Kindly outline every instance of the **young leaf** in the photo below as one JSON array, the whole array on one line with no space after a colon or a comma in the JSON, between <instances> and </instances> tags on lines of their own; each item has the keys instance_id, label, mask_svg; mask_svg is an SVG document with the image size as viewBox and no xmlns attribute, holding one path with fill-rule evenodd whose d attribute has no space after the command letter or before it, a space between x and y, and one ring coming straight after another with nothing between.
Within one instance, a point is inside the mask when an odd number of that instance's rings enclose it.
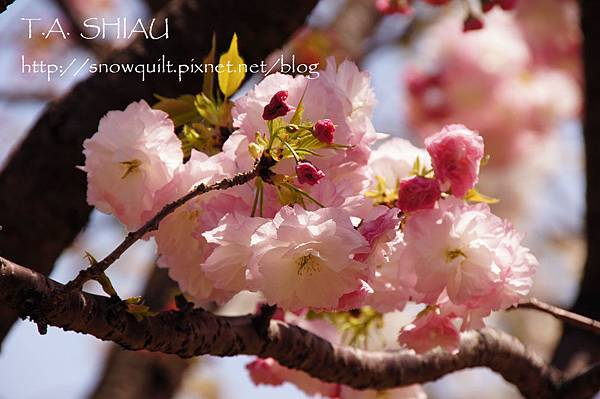
<instances>
[{"instance_id":1,"label":"young leaf","mask_svg":"<svg viewBox=\"0 0 600 399\"><path fill-rule=\"evenodd\" d=\"M469 190L465 196L465 200L473 202L485 203L490 204L494 204L499 202L499 199L494 198L480 193L474 188L473 188Z\"/></svg>"},{"instance_id":2,"label":"young leaf","mask_svg":"<svg viewBox=\"0 0 600 399\"><path fill-rule=\"evenodd\" d=\"M219 72L217 70L219 86L225 97L231 97L240 86L245 76L245 63L238 51L238 42L237 35L234 34L228 51L220 56L219 63L222 65Z\"/></svg>"}]
</instances>

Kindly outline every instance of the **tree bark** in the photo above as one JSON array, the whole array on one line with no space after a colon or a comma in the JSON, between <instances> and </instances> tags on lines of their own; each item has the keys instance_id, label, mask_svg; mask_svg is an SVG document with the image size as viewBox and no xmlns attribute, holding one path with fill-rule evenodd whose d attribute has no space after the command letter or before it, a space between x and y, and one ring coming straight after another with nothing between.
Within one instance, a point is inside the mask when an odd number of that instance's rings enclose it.
<instances>
[{"instance_id":1,"label":"tree bark","mask_svg":"<svg viewBox=\"0 0 600 399\"><path fill-rule=\"evenodd\" d=\"M105 362L104 369L98 382L90 395L90 399L169 399L173 397L179 388L184 374L191 362L174 355L169 355L161 353L152 353L144 351L127 351L114 344ZM144 295L145 304L152 309L164 309L173 298L178 289L176 285L168 276L167 270L155 267L146 284Z\"/></svg>"},{"instance_id":2,"label":"tree bark","mask_svg":"<svg viewBox=\"0 0 600 399\"><path fill-rule=\"evenodd\" d=\"M0 257L0 301L16 309L21 317L28 317L38 324L39 331L44 332L47 325L57 326L65 330L91 334L101 339L115 342L127 349L155 351L189 357L207 354L218 356L232 356L240 354L256 355L263 358L272 357L284 366L304 371L321 380L348 385L358 389L384 389L431 381L458 370L474 367L489 367L518 387L525 397L538 399L553 398L583 399L600 388L600 364L567 382L553 369L527 350L517 339L501 332L489 329L467 332L462 335L458 356L444 351L432 351L422 355L415 355L413 351L372 352L335 345L296 326L251 315L232 317L217 316L203 309L188 309L162 312L155 316L138 320L125 310L123 303L109 298L76 291L65 290L63 285Z\"/></svg>"},{"instance_id":3,"label":"tree bark","mask_svg":"<svg viewBox=\"0 0 600 399\"><path fill-rule=\"evenodd\" d=\"M596 319L600 319L600 245L600 177L600 109L600 55L597 50L600 37L600 2L593 0L581 0L581 24L584 38L583 51L585 82L585 104L583 130L585 145L586 169L586 200L587 204L586 219L587 258L581 282L578 297L572 308L574 312ZM600 339L594 334L567 326L565 326L562 337L555 352L553 362L559 369L572 370L580 369L600 360Z\"/></svg>"},{"instance_id":4,"label":"tree bark","mask_svg":"<svg viewBox=\"0 0 600 399\"><path fill-rule=\"evenodd\" d=\"M149 75L144 83L137 74L105 74L97 74L78 84L64 97L51 103L11 158L0 176L0 224L4 228L0 235L0 250L2 254L24 264L35 264L36 270L44 274L50 273L56 259L86 224L91 208L87 205L85 174L75 168L83 164L82 143L95 132L100 118L109 110L122 109L132 102L142 99L153 101L155 92L168 97L200 91L201 75L185 76L180 83L174 74ZM146 40L139 38L126 49L112 53L105 62L112 63L156 63L163 55L175 64L188 64L193 57L197 63L210 50L212 33L216 33L220 51L226 48L234 32L238 33L241 53L248 64L258 62L284 43L289 36L299 27L316 4L317 0L290 1L268 0L243 1L231 0L173 0L157 17L159 21L169 17L170 40ZM17 317L7 307L0 307L0 342L4 337ZM155 25L156 33L164 29Z\"/></svg>"}]
</instances>

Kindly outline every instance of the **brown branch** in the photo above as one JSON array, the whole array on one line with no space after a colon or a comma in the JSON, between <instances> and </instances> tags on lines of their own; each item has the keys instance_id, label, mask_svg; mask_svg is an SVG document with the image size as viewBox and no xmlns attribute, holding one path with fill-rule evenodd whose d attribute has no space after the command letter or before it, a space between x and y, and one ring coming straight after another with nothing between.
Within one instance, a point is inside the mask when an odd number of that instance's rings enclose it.
<instances>
[{"instance_id":1,"label":"brown branch","mask_svg":"<svg viewBox=\"0 0 600 399\"><path fill-rule=\"evenodd\" d=\"M143 83L135 74L96 74L78 84L66 95L50 104L8 161L0 176L0 224L3 228L0 238L0 253L22 264L34 265L37 271L48 274L59 256L86 224L91 210L86 201L85 175L74 167L83 164L82 143L96 131L100 118L110 110L122 109L132 102L144 99L150 102L154 101L154 93L175 97L202 88L202 78L199 73L187 76L180 82L174 74L154 75ZM152 63L164 56L177 64L189 63L190 59L210 52L212 33L217 35L219 52L225 50L234 31L238 33L240 50L247 63L257 63L281 45L302 24L318 0L287 1L273 0L250 1L228 0L172 0L157 17L158 21L169 17L170 40L146 40L139 38L125 49L112 52L107 62ZM0 305L0 342L4 337L17 316L9 309Z\"/></svg>"},{"instance_id":2,"label":"brown branch","mask_svg":"<svg viewBox=\"0 0 600 399\"><path fill-rule=\"evenodd\" d=\"M600 387L597 367L564 382L558 373L529 351L515 338L501 332L489 329L464 333L461 338L459 354L455 355L442 351L434 351L418 356L411 351L373 352L335 345L296 326L277 321L271 321L266 334L261 334L252 315L232 317L217 316L203 309L189 309L163 312L139 321L126 311L122 304L109 298L76 291L65 290L63 285L0 257L0 301L17 310L21 317L27 317L42 326L49 324L67 330L90 334L101 339L115 342L127 349L136 350L143 349L189 357L202 355L227 356L242 354L273 358L286 367L301 370L321 380L343 384L359 389L384 389L432 381L452 372L473 367L487 367L502 375L507 381L517 386L525 397L538 399L553 398L583 399L586 393L597 391Z\"/></svg>"},{"instance_id":3,"label":"brown branch","mask_svg":"<svg viewBox=\"0 0 600 399\"><path fill-rule=\"evenodd\" d=\"M540 311L549 314L562 321L569 324L574 327L597 334L600 334L600 321L595 320L561 308L545 303L534 298L532 298L527 301L520 303L514 307L508 310L523 309L531 309Z\"/></svg>"},{"instance_id":4,"label":"brown branch","mask_svg":"<svg viewBox=\"0 0 600 399\"><path fill-rule=\"evenodd\" d=\"M244 184L252 180L259 174L261 165L258 161L250 171L238 174L230 178L226 178L210 185L200 184L192 190L180 198L164 206L160 211L137 230L129 233L121 243L112 252L99 262L95 263L90 267L79 272L75 279L68 283L66 289L81 289L84 283L92 279L96 279L102 275L108 267L114 263L122 254L136 242L150 232L157 230L161 221L178 208L190 200L202 194L218 190L225 190L235 186Z\"/></svg>"},{"instance_id":5,"label":"brown branch","mask_svg":"<svg viewBox=\"0 0 600 399\"><path fill-rule=\"evenodd\" d=\"M82 47L92 52L97 58L102 59L111 51L111 46L102 44L96 40L87 40L81 34L85 35L85 29L81 22L82 20L81 15L74 11L71 3L67 0L54 0L55 3L69 22L71 26L75 31L74 34L69 36L71 38Z\"/></svg>"},{"instance_id":6,"label":"brown branch","mask_svg":"<svg viewBox=\"0 0 600 399\"><path fill-rule=\"evenodd\" d=\"M192 362L174 355L159 353L151 353L144 351L128 351L116 345L112 345L97 383L89 397L91 399L168 399L174 397L180 386L185 373ZM143 296L145 305L153 309L163 309L173 300L173 296L178 292L177 285L169 277L166 269L155 267L147 281Z\"/></svg>"},{"instance_id":7,"label":"brown branch","mask_svg":"<svg viewBox=\"0 0 600 399\"><path fill-rule=\"evenodd\" d=\"M0 13L4 12L15 0L0 0Z\"/></svg>"},{"instance_id":8,"label":"brown branch","mask_svg":"<svg viewBox=\"0 0 600 399\"><path fill-rule=\"evenodd\" d=\"M598 51L598 42L600 38L600 2L595 0L580 0L581 29L583 34L583 59L585 83L584 96L585 100L583 116L583 133L585 145L586 193L585 236L587 244L587 257L581 279L578 296L571 310L591 318L600 319L600 291L599 287L600 277L600 239L600 158L597 154L600 150L600 137L597 133L600 129L600 75L598 71L600 67L600 55ZM600 360L600 341L596 335L566 325L554 355L553 364L559 368L567 370L580 368Z\"/></svg>"}]
</instances>

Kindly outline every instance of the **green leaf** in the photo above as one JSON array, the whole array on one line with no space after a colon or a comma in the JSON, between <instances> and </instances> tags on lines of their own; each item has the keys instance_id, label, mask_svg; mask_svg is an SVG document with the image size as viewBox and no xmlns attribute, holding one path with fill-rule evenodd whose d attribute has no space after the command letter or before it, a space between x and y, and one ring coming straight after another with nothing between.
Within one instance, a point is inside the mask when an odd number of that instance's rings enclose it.
<instances>
[{"instance_id":1,"label":"green leaf","mask_svg":"<svg viewBox=\"0 0 600 399\"><path fill-rule=\"evenodd\" d=\"M156 95L159 100L153 107L154 109L161 110L167 113L174 123L175 127L179 127L196 119L198 116L194 103L195 99L193 95L186 95L175 98L169 98Z\"/></svg>"},{"instance_id":2,"label":"green leaf","mask_svg":"<svg viewBox=\"0 0 600 399\"><path fill-rule=\"evenodd\" d=\"M222 66L221 72L217 71L218 75L218 80L219 86L225 97L229 97L234 94L244 80L246 72L243 58L239 55L238 48L238 39L236 34L234 34L228 51L220 56L219 62Z\"/></svg>"},{"instance_id":3,"label":"green leaf","mask_svg":"<svg viewBox=\"0 0 600 399\"><path fill-rule=\"evenodd\" d=\"M474 188L471 188L466 194L464 198L464 199L468 201L481 203L494 204L499 202L499 199L494 198L480 193Z\"/></svg>"},{"instance_id":4,"label":"green leaf","mask_svg":"<svg viewBox=\"0 0 600 399\"><path fill-rule=\"evenodd\" d=\"M297 106L294 114L291 120L290 119L290 124L292 124L297 125L301 123L303 116L304 111L303 100L307 90L308 86L308 83L305 88L301 98Z\"/></svg>"},{"instance_id":5,"label":"green leaf","mask_svg":"<svg viewBox=\"0 0 600 399\"><path fill-rule=\"evenodd\" d=\"M131 314L135 317L137 321L141 321L147 317L152 317L158 315L158 312L151 311L149 307L143 304L143 298L138 296L138 297L127 298L124 302L126 305L126 311Z\"/></svg>"},{"instance_id":6,"label":"green leaf","mask_svg":"<svg viewBox=\"0 0 600 399\"><path fill-rule=\"evenodd\" d=\"M101 286L106 294L110 295L112 297L118 297L118 295L111 282L107 275L103 272L100 276L95 279Z\"/></svg>"}]
</instances>

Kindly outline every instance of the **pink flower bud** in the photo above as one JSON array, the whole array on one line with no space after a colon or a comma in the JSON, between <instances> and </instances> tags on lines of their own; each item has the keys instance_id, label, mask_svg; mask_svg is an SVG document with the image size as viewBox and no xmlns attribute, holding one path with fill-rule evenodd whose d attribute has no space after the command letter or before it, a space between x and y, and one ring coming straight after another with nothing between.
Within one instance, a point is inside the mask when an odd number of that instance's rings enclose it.
<instances>
[{"instance_id":1,"label":"pink flower bud","mask_svg":"<svg viewBox=\"0 0 600 399\"><path fill-rule=\"evenodd\" d=\"M397 205L398 208L405 212L410 212L422 209L428 209L433 208L435 204L441 195L441 190L438 181L420 176L415 176L410 178L404 179L400 182Z\"/></svg>"},{"instance_id":2,"label":"pink flower bud","mask_svg":"<svg viewBox=\"0 0 600 399\"><path fill-rule=\"evenodd\" d=\"M296 173L300 184L305 184L314 185L318 183L326 175L323 171L317 168L309 162L299 162L296 167Z\"/></svg>"},{"instance_id":3,"label":"pink flower bud","mask_svg":"<svg viewBox=\"0 0 600 399\"><path fill-rule=\"evenodd\" d=\"M262 116L264 120L272 120L280 116L284 116L290 111L294 108L290 106L286 103L288 96L288 91L283 90L276 93L271 99L269 103L264 108L263 114Z\"/></svg>"},{"instance_id":4,"label":"pink flower bud","mask_svg":"<svg viewBox=\"0 0 600 399\"><path fill-rule=\"evenodd\" d=\"M445 127L438 133L429 137L425 141L426 148L432 159L432 164L436 178L445 191L448 186L455 197L462 197L477 183L481 159L484 155L484 144L481 136L462 125L450 125Z\"/></svg>"},{"instance_id":5,"label":"pink flower bud","mask_svg":"<svg viewBox=\"0 0 600 399\"><path fill-rule=\"evenodd\" d=\"M412 8L410 0L376 0L375 6L378 11L383 14L393 14L397 13L404 14L408 14L412 13Z\"/></svg>"},{"instance_id":6,"label":"pink flower bud","mask_svg":"<svg viewBox=\"0 0 600 399\"><path fill-rule=\"evenodd\" d=\"M330 119L323 119L316 122L313 129L313 133L316 138L320 141L328 144L332 144L334 140L334 135L336 127Z\"/></svg>"},{"instance_id":7,"label":"pink flower bud","mask_svg":"<svg viewBox=\"0 0 600 399\"><path fill-rule=\"evenodd\" d=\"M467 18L464 20L463 27L463 31L465 32L474 30L478 30L482 29L484 25L483 21L479 18L471 14L469 14Z\"/></svg>"}]
</instances>

